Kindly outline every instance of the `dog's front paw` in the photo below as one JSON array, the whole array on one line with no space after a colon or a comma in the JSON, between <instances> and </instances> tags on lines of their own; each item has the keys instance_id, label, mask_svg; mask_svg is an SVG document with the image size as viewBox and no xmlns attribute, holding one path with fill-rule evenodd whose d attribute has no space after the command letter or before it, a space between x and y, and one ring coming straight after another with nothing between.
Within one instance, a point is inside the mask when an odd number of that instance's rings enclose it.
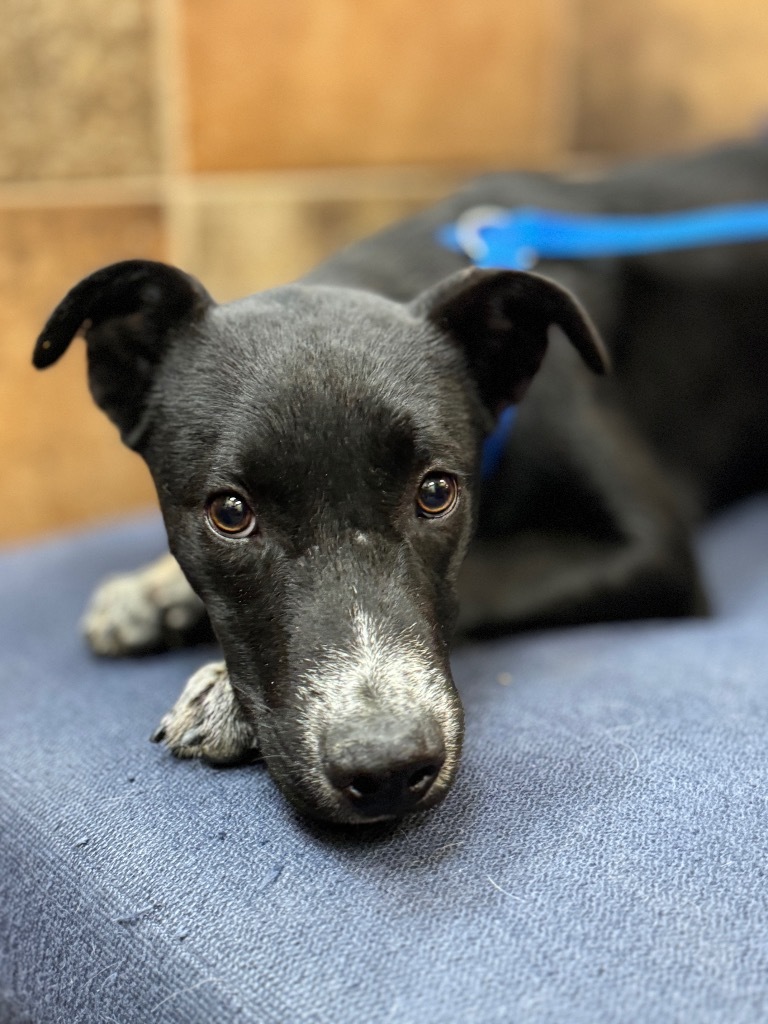
<instances>
[{"instance_id":1,"label":"dog's front paw","mask_svg":"<svg viewBox=\"0 0 768 1024\"><path fill-rule=\"evenodd\" d=\"M92 650L99 655L114 657L147 653L179 646L189 640L206 620L204 606L191 589L175 560L170 556L165 556L142 570L109 578L96 590L82 620L82 629Z\"/></svg>"},{"instance_id":2,"label":"dog's front paw","mask_svg":"<svg viewBox=\"0 0 768 1024\"><path fill-rule=\"evenodd\" d=\"M160 725L150 738L154 742L163 742L175 756L182 758L200 757L214 764L231 764L251 758L257 753L256 740L252 726L246 721L232 691L225 662L207 664L191 677L174 706L162 719Z\"/></svg>"}]
</instances>

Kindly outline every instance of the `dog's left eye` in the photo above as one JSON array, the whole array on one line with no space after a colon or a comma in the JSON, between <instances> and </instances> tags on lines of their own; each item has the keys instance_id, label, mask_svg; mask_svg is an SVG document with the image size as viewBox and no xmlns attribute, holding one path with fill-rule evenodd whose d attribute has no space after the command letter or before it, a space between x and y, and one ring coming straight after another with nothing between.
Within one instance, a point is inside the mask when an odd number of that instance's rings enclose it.
<instances>
[{"instance_id":1,"label":"dog's left eye","mask_svg":"<svg viewBox=\"0 0 768 1024\"><path fill-rule=\"evenodd\" d=\"M208 521L216 532L227 537L244 537L250 535L256 528L256 518L254 512L244 498L235 493L218 494L210 499L207 505L206 510Z\"/></svg>"},{"instance_id":2,"label":"dog's left eye","mask_svg":"<svg viewBox=\"0 0 768 1024\"><path fill-rule=\"evenodd\" d=\"M416 497L417 513L421 516L427 518L434 518L446 515L452 510L458 497L458 481L453 475L439 471L428 473L419 484Z\"/></svg>"}]
</instances>

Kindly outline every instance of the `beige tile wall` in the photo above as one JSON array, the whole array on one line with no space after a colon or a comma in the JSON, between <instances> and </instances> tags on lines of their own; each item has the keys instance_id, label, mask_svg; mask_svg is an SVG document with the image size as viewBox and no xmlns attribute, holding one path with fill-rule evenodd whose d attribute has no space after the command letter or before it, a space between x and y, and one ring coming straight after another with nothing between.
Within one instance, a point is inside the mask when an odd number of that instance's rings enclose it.
<instances>
[{"instance_id":1,"label":"beige tile wall","mask_svg":"<svg viewBox=\"0 0 768 1024\"><path fill-rule=\"evenodd\" d=\"M82 344L44 374L34 373L28 363L34 338L51 308L80 276L107 262L133 255L169 259L197 274L221 301L293 278L331 250L437 197L473 168L503 165L567 166L577 153L615 155L670 149L748 130L768 113L768 8L765 4L723 5L720 0L650 0L642 5L606 0L365 0L74 0L5 0L0 48L0 540L16 539L152 504L152 489L141 462L121 447L112 427L92 406L85 390Z\"/></svg>"},{"instance_id":2,"label":"beige tile wall","mask_svg":"<svg viewBox=\"0 0 768 1024\"><path fill-rule=\"evenodd\" d=\"M244 176L195 176L175 205L175 259L203 281L217 300L223 301L293 280L331 252L448 194L464 175L446 170L413 170L349 169L342 171L295 171Z\"/></svg>"},{"instance_id":3,"label":"beige tile wall","mask_svg":"<svg viewBox=\"0 0 768 1024\"><path fill-rule=\"evenodd\" d=\"M185 0L182 6L184 54L189 86L188 120L192 168L204 171L284 167L463 162L478 163L538 162L558 156L567 137L571 0L442 0L367 0L289 0Z\"/></svg>"},{"instance_id":4,"label":"beige tile wall","mask_svg":"<svg viewBox=\"0 0 768 1024\"><path fill-rule=\"evenodd\" d=\"M84 345L78 341L57 365L40 374L31 367L31 348L51 307L76 279L96 267L138 252L160 259L165 251L162 210L157 206L52 206L44 208L17 207L0 211L0 441L1 467L0 538L13 539L150 505L154 492L141 460L118 443L115 432L92 403L87 393Z\"/></svg>"},{"instance_id":5,"label":"beige tile wall","mask_svg":"<svg viewBox=\"0 0 768 1024\"><path fill-rule=\"evenodd\" d=\"M0 46L0 180L41 180L148 174L160 170L160 125L157 117L153 13L153 0L16 0L3 0Z\"/></svg>"},{"instance_id":6,"label":"beige tile wall","mask_svg":"<svg viewBox=\"0 0 768 1024\"><path fill-rule=\"evenodd\" d=\"M730 3L719 0L645 0L641 3L616 0L581 0L581 55L577 65L578 106L574 137L575 146L618 155L647 153L698 145L715 139L746 134L768 127L768 5L760 0Z\"/></svg>"}]
</instances>

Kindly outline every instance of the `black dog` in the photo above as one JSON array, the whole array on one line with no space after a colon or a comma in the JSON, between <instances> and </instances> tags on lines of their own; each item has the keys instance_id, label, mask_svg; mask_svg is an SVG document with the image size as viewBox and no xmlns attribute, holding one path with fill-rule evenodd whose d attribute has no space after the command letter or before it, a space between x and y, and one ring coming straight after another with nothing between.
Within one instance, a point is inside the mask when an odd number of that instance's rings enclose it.
<instances>
[{"instance_id":1,"label":"black dog","mask_svg":"<svg viewBox=\"0 0 768 1024\"><path fill-rule=\"evenodd\" d=\"M152 469L173 555L137 574L110 581L97 593L85 623L94 650L113 656L175 644L197 633L208 616L226 659L196 674L155 735L176 754L232 762L259 750L286 796L311 815L348 823L390 818L438 804L452 784L460 753L463 715L449 669L449 646L456 628L475 635L548 624L701 613L706 607L690 545L691 526L703 513L767 483L768 244L756 243L649 257L544 265L543 275L469 270L465 259L438 246L436 231L476 204L609 212L659 211L768 198L768 144L755 144L679 160L626 168L599 180L576 182L540 175L498 175L479 180L443 204L341 253L295 284L220 307L193 278L162 264L134 260L100 270L76 286L54 312L34 352L38 368L56 362L81 327L87 340L92 396ZM524 397L553 335L549 353L524 403L500 468L480 493L477 465L482 442L500 411ZM608 359L583 306L605 337L614 372L603 378Z\"/></svg>"}]
</instances>

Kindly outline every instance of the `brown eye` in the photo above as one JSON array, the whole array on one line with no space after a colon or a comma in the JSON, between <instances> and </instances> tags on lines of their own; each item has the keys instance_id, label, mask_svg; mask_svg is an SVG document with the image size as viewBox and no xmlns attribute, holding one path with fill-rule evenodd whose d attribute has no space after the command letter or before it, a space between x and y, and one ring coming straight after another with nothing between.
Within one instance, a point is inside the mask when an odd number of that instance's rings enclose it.
<instances>
[{"instance_id":1,"label":"brown eye","mask_svg":"<svg viewBox=\"0 0 768 1024\"><path fill-rule=\"evenodd\" d=\"M452 510L455 505L458 495L458 483L455 477L449 474L438 471L427 474L420 483L416 494L417 513L423 517L432 518L443 516Z\"/></svg>"},{"instance_id":2,"label":"brown eye","mask_svg":"<svg viewBox=\"0 0 768 1024\"><path fill-rule=\"evenodd\" d=\"M206 510L209 523L218 533L228 537L244 537L250 535L256 527L256 517L248 503L239 495L235 493L218 494L209 501Z\"/></svg>"}]
</instances>

